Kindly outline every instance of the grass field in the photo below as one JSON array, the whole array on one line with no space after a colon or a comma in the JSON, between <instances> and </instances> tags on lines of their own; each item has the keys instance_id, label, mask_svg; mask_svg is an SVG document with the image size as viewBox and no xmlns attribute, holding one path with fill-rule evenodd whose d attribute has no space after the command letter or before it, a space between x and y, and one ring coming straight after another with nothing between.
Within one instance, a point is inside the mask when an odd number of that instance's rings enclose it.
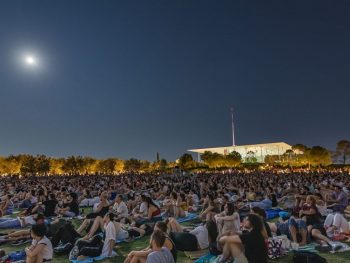
<instances>
[{"instance_id":1,"label":"grass field","mask_svg":"<svg viewBox=\"0 0 350 263\"><path fill-rule=\"evenodd\" d=\"M118 254L118 256L114 258L107 260L99 261L102 263L119 263L123 262L126 255L132 250L139 250L145 248L148 244L149 240L149 236L134 241L130 243L124 243L117 246L115 250ZM350 262L350 251L345 252L333 254L329 253L321 253L322 256L326 258L329 263L346 263ZM19 251L24 250L25 246L12 246L8 244L0 245L0 248L5 250L6 253L15 251ZM178 252L178 258L177 263L192 263L193 261L186 257L183 252ZM52 262L55 263L65 263L69 262L68 256L55 256ZM292 254L290 253L283 258L277 260L273 260L270 262L283 263L292 262ZM79 221L75 220L72 222L76 225L79 225ZM11 230L3 230L0 232L7 232Z\"/></svg>"}]
</instances>

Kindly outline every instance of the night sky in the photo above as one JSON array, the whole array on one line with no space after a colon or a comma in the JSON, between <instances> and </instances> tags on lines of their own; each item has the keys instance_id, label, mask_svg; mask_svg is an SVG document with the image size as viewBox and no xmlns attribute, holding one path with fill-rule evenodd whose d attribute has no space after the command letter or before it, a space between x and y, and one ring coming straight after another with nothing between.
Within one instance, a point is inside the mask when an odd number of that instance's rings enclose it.
<instances>
[{"instance_id":1,"label":"night sky","mask_svg":"<svg viewBox=\"0 0 350 263\"><path fill-rule=\"evenodd\" d=\"M350 138L350 1L191 1L187 0L167 1L158 0L122 1L31 1L1 0L0 5L0 103L1 110L0 139L0 155L24 153L64 156L78 154L86 156L155 159L157 151L163 159L173 160L190 148L225 146L232 145L230 106L235 108L236 144L247 144L284 141L290 144L303 143L310 146L321 145L334 150L337 140ZM23 62L23 54L35 54L38 65L31 67Z\"/></svg>"}]
</instances>

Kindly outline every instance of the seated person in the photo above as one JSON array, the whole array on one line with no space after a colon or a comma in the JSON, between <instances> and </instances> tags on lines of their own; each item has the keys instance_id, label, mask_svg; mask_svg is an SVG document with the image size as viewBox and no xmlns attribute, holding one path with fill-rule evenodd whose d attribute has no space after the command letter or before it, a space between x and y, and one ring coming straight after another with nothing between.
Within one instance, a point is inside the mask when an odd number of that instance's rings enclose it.
<instances>
[{"instance_id":1,"label":"seated person","mask_svg":"<svg viewBox=\"0 0 350 263\"><path fill-rule=\"evenodd\" d=\"M270 229L269 225L266 220L267 215L266 214L265 210L259 207L252 207L250 211L252 213L258 215L262 218L264 225L265 230L268 237L272 237L271 229Z\"/></svg>"},{"instance_id":2,"label":"seated person","mask_svg":"<svg viewBox=\"0 0 350 263\"><path fill-rule=\"evenodd\" d=\"M229 260L235 260L235 262L244 263L268 263L268 254L266 242L267 238L264 228L263 222L260 216L253 214L249 214L243 223L246 230L248 230L239 235L224 236L219 239L219 241L223 247L223 254L220 256L222 261Z\"/></svg>"},{"instance_id":3,"label":"seated person","mask_svg":"<svg viewBox=\"0 0 350 263\"><path fill-rule=\"evenodd\" d=\"M3 199L0 204L0 217L5 216L3 215L8 215L13 213L14 205L12 201L13 195L7 194Z\"/></svg>"},{"instance_id":4,"label":"seated person","mask_svg":"<svg viewBox=\"0 0 350 263\"><path fill-rule=\"evenodd\" d=\"M207 195L204 200L204 205L202 210L200 214L199 213L199 218L203 219L206 221L212 220L216 214L220 212L220 208L219 208L218 204L215 203L214 196L211 194L207 194Z\"/></svg>"},{"instance_id":5,"label":"seated person","mask_svg":"<svg viewBox=\"0 0 350 263\"><path fill-rule=\"evenodd\" d=\"M215 241L217 236L217 229L215 224L211 220L206 222L205 225L201 225L188 232L184 232L185 229L177 222L175 218L168 218L168 227L170 231L169 237L173 240L175 245L178 250L183 251L195 251L205 249L209 247L209 243Z\"/></svg>"},{"instance_id":6,"label":"seated person","mask_svg":"<svg viewBox=\"0 0 350 263\"><path fill-rule=\"evenodd\" d=\"M123 197L122 195L118 195L115 200L115 204L113 206L112 210L113 212L116 216L116 218L120 218L119 219L128 217L128 208L124 201L123 202Z\"/></svg>"},{"instance_id":7,"label":"seated person","mask_svg":"<svg viewBox=\"0 0 350 263\"><path fill-rule=\"evenodd\" d=\"M34 263L51 262L51 261L53 257L53 250L51 242L45 235L46 234L46 230L45 226L41 224L42 225L33 225L31 231L31 235L33 239L32 244L31 246L26 248L25 250L27 258L26 257L26 262L29 263Z\"/></svg>"},{"instance_id":8,"label":"seated person","mask_svg":"<svg viewBox=\"0 0 350 263\"><path fill-rule=\"evenodd\" d=\"M136 226L139 226L147 222L154 222L158 221L162 219L161 215L161 211L159 207L155 204L151 198L146 196L145 200L147 204L147 216L145 217L140 216L135 220L136 222Z\"/></svg>"},{"instance_id":9,"label":"seated person","mask_svg":"<svg viewBox=\"0 0 350 263\"><path fill-rule=\"evenodd\" d=\"M56 199L55 194L51 193L49 195L49 199L42 202L38 202L35 207L34 206L31 212L34 213L38 211L42 211L46 218L47 217L51 217L56 216L55 211L56 211L56 207L58 204L57 200Z\"/></svg>"},{"instance_id":10,"label":"seated person","mask_svg":"<svg viewBox=\"0 0 350 263\"><path fill-rule=\"evenodd\" d=\"M346 208L348 205L348 197L347 193L345 193L340 185L334 185L333 188L334 188L334 192L330 195L327 195L327 200L326 198L327 203L331 203L331 204L327 206L334 211L343 213Z\"/></svg>"},{"instance_id":11,"label":"seated person","mask_svg":"<svg viewBox=\"0 0 350 263\"><path fill-rule=\"evenodd\" d=\"M224 207L224 211L219 214L215 215L214 219L215 218L218 230L219 235L230 231L234 232L238 232L240 229L240 218L239 214L235 211L234 204L232 203L226 203Z\"/></svg>"},{"instance_id":12,"label":"seated person","mask_svg":"<svg viewBox=\"0 0 350 263\"><path fill-rule=\"evenodd\" d=\"M175 245L171 238L167 235L167 225L165 222L161 221L155 224L154 231L162 231L165 236L165 240L163 246L164 247L165 247L170 251L174 261L176 262L177 257L177 253ZM147 258L148 255L153 251L151 246L149 246L149 247L143 250L139 251L131 251L128 255L124 262L125 263L145 262Z\"/></svg>"},{"instance_id":13,"label":"seated person","mask_svg":"<svg viewBox=\"0 0 350 263\"><path fill-rule=\"evenodd\" d=\"M106 257L112 257L116 255L116 254L113 250L117 237L117 231L114 224L114 214L108 212L104 217L100 223L102 224L101 228L103 229L104 235L104 242L100 235L95 235L90 238L90 236L85 237L77 241L73 250L70 257L71 259L75 259L82 260L87 257L95 257L99 256ZM98 217L95 219L99 219L102 217Z\"/></svg>"},{"instance_id":14,"label":"seated person","mask_svg":"<svg viewBox=\"0 0 350 263\"><path fill-rule=\"evenodd\" d=\"M93 219L97 217L97 216L104 217L109 210L109 203L107 199L108 199L108 195L106 191L102 191L99 197L100 202L94 205L93 212L87 214L86 218L89 219Z\"/></svg>"},{"instance_id":15,"label":"seated person","mask_svg":"<svg viewBox=\"0 0 350 263\"><path fill-rule=\"evenodd\" d=\"M25 195L24 199L21 202L19 206L19 208L23 209L23 208L27 209L34 205L35 204L35 200L36 200L34 196L33 197L33 192L36 192L34 191L28 191Z\"/></svg>"},{"instance_id":16,"label":"seated person","mask_svg":"<svg viewBox=\"0 0 350 263\"><path fill-rule=\"evenodd\" d=\"M176 204L178 200L178 196L176 192L171 192L170 197L169 199L169 197L164 200L163 204L165 211L169 217L177 217L177 206Z\"/></svg>"},{"instance_id":17,"label":"seated person","mask_svg":"<svg viewBox=\"0 0 350 263\"><path fill-rule=\"evenodd\" d=\"M342 214L336 212L336 213L329 214L324 222L324 226L326 230L327 234L328 237L332 238L335 234L336 233L340 233L349 234L350 230L349 222L346 220Z\"/></svg>"},{"instance_id":18,"label":"seated person","mask_svg":"<svg viewBox=\"0 0 350 263\"><path fill-rule=\"evenodd\" d=\"M305 221L298 219L293 216L289 217L288 213L286 212L281 212L279 213L280 217L278 222L272 223L268 222L269 227L274 234L279 235L285 235L291 240L296 243L297 243L301 246L302 246L306 245L307 241L307 230Z\"/></svg>"},{"instance_id":19,"label":"seated person","mask_svg":"<svg viewBox=\"0 0 350 263\"><path fill-rule=\"evenodd\" d=\"M177 200L175 204L175 217L186 217L186 216L188 212L188 206L185 194L184 193L180 193L178 196Z\"/></svg>"},{"instance_id":20,"label":"seated person","mask_svg":"<svg viewBox=\"0 0 350 263\"><path fill-rule=\"evenodd\" d=\"M65 202L63 205L63 207L58 209L57 212L57 213L66 217L74 217L79 215L79 206L77 201L77 197L76 193L69 193L71 194L67 195Z\"/></svg>"},{"instance_id":21,"label":"seated person","mask_svg":"<svg viewBox=\"0 0 350 263\"><path fill-rule=\"evenodd\" d=\"M164 245L166 238L165 234L163 232L159 230L155 230L151 237L150 244L150 246L152 250L152 252L148 254L146 261L148 263L173 263L175 262L173 257L171 253L168 248L164 246Z\"/></svg>"}]
</instances>

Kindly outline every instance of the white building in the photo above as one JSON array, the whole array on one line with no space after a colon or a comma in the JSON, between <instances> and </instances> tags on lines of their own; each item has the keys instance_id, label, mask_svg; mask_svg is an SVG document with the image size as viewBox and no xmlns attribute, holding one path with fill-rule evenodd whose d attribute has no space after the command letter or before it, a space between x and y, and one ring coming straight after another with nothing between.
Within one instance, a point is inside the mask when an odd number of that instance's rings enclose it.
<instances>
[{"instance_id":1,"label":"white building","mask_svg":"<svg viewBox=\"0 0 350 263\"><path fill-rule=\"evenodd\" d=\"M292 149L291 145L283 142L279 142L275 143L257 144L247 145L233 146L221 147L209 148L195 149L191 149L187 151L197 153L200 155L206 151L208 151L225 155L235 151L241 154L243 162L247 157L255 157L258 162L264 162L265 156L270 155L283 155L287 150Z\"/></svg>"}]
</instances>

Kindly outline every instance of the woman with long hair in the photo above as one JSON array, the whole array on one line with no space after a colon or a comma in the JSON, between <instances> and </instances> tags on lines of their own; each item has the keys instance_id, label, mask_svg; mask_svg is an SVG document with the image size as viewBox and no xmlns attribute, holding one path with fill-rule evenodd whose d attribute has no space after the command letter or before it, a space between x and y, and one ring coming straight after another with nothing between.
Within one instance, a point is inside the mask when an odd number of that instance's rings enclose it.
<instances>
[{"instance_id":1,"label":"woman with long hair","mask_svg":"<svg viewBox=\"0 0 350 263\"><path fill-rule=\"evenodd\" d=\"M267 238L266 233L263 222L260 216L253 214L249 214L244 221L243 225L246 230L241 233L240 235L224 236L219 239L219 241L223 247L223 252L222 256L223 260L227 260L231 259L241 263L267 263L268 258L267 243Z\"/></svg>"},{"instance_id":2,"label":"woman with long hair","mask_svg":"<svg viewBox=\"0 0 350 263\"><path fill-rule=\"evenodd\" d=\"M224 205L224 210L222 213L218 214L214 217L217 224L218 231L219 235L230 231L237 232L239 231L240 227L240 218L239 214L235 211L234 204L232 203L228 203Z\"/></svg>"}]
</instances>

